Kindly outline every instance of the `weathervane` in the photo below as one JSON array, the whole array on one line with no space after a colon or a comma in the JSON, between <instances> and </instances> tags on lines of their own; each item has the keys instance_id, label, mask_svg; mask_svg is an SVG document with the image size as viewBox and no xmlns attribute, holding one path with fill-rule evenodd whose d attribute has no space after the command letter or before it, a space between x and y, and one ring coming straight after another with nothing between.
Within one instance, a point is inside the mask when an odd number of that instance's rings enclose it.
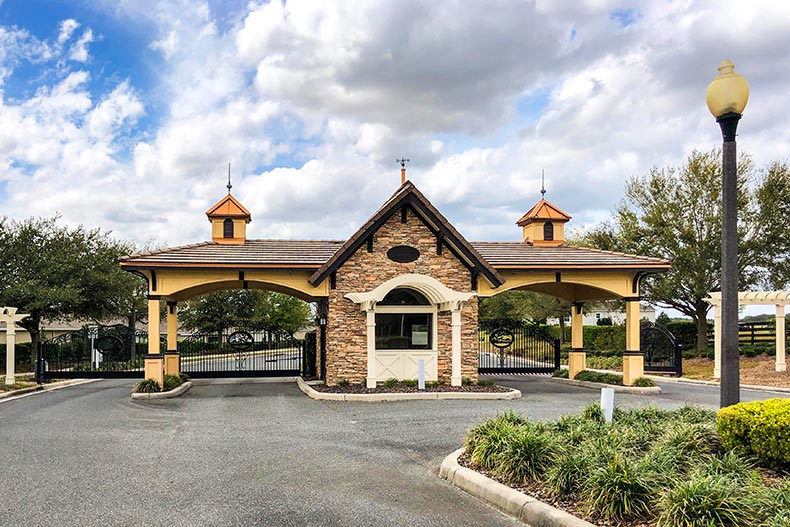
<instances>
[{"instance_id":1,"label":"weathervane","mask_svg":"<svg viewBox=\"0 0 790 527\"><path fill-rule=\"evenodd\" d=\"M402 186L404 184L406 180L406 175L405 177L406 171L406 164L410 162L410 159L406 158L399 158L401 159L396 159L396 162L400 163L401 167L401 182Z\"/></svg>"},{"instance_id":2,"label":"weathervane","mask_svg":"<svg viewBox=\"0 0 790 527\"><path fill-rule=\"evenodd\" d=\"M542 168L542 173L541 180L542 184L541 187L541 191L542 197L546 198L545 197L546 190L545 189L545 172Z\"/></svg>"},{"instance_id":3,"label":"weathervane","mask_svg":"<svg viewBox=\"0 0 790 527\"><path fill-rule=\"evenodd\" d=\"M230 193L232 188L231 179L231 164L229 161L228 166L228 183L226 187L228 190L229 195Z\"/></svg>"}]
</instances>

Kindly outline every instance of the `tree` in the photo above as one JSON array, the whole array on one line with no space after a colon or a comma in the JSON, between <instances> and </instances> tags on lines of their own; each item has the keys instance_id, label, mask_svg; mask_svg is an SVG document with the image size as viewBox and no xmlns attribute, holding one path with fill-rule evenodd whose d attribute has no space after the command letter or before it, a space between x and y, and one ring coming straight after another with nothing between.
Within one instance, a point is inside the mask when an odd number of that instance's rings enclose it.
<instances>
[{"instance_id":1,"label":"tree","mask_svg":"<svg viewBox=\"0 0 790 527\"><path fill-rule=\"evenodd\" d=\"M293 297L276 292L249 290L228 290L210 293L186 302L179 315L181 322L184 326L198 331L215 332L232 327L244 327L265 329L271 331L284 331L292 333L311 324L311 312L309 304Z\"/></svg>"},{"instance_id":2,"label":"tree","mask_svg":"<svg viewBox=\"0 0 790 527\"><path fill-rule=\"evenodd\" d=\"M530 291L510 290L485 299L480 303L479 319L484 320L503 318L522 320L544 321L548 318L555 317L559 318L560 334L561 343L564 336L564 316L570 312L571 304L559 298Z\"/></svg>"},{"instance_id":3,"label":"tree","mask_svg":"<svg viewBox=\"0 0 790 527\"><path fill-rule=\"evenodd\" d=\"M120 256L131 252L131 245L111 238L110 233L99 229L87 230L83 227L71 228L58 224L59 216L49 218L31 218L18 222L5 218L0 219L0 304L18 307L21 312L30 314L19 324L29 332L33 350L38 348L42 320L77 319L103 320L112 316L125 315L125 306L138 279L121 270L117 261Z\"/></svg>"},{"instance_id":4,"label":"tree","mask_svg":"<svg viewBox=\"0 0 790 527\"><path fill-rule=\"evenodd\" d=\"M787 163L773 162L764 171L757 187L756 196L758 207L758 223L760 230L755 233L756 239L756 247L763 260L761 267L761 284L763 288L781 290L790 288L790 231L787 227L787 218L790 218L790 168Z\"/></svg>"},{"instance_id":5,"label":"tree","mask_svg":"<svg viewBox=\"0 0 790 527\"><path fill-rule=\"evenodd\" d=\"M721 263L721 150L706 152L693 151L681 167L653 168L647 175L630 179L626 185L625 198L616 211L613 220L597 227L582 237L583 244L601 249L640 254L667 259L672 263L672 271L647 277L642 283L641 294L649 301L663 307L673 308L690 317L697 326L697 348L701 351L707 350L707 314L710 308L705 300L710 292L720 289ZM750 156L741 154L738 164L739 246L739 278L741 290L757 285L769 267L782 270L770 261L772 257L767 251L783 255L786 269L789 235L783 229L790 190L787 166L778 164L771 165L762 180L756 180ZM775 247L766 249L772 243Z\"/></svg>"}]
</instances>

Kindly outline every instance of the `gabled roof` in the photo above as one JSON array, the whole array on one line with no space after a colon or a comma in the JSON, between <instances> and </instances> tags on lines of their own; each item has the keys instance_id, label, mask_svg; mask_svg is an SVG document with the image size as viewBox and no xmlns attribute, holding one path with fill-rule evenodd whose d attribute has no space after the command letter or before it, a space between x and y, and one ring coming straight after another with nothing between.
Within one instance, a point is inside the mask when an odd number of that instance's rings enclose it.
<instances>
[{"instance_id":1,"label":"gabled roof","mask_svg":"<svg viewBox=\"0 0 790 527\"><path fill-rule=\"evenodd\" d=\"M552 246L535 246L521 242L470 242L492 265L501 270L513 269L524 270L549 270L572 269L576 270L591 269L625 269L639 271L655 270L662 271L670 268L669 262L662 259L568 245Z\"/></svg>"},{"instance_id":2,"label":"gabled roof","mask_svg":"<svg viewBox=\"0 0 790 527\"><path fill-rule=\"evenodd\" d=\"M467 267L476 269L494 287L501 285L506 281L496 270L450 223L410 181L406 181L337 252L308 279L309 283L314 286L320 283L339 268L392 216L404 207L407 207L419 216L422 220L434 233L443 237L443 242Z\"/></svg>"},{"instance_id":3,"label":"gabled roof","mask_svg":"<svg viewBox=\"0 0 790 527\"><path fill-rule=\"evenodd\" d=\"M542 199L516 222L518 226L523 226L529 222L537 220L569 221L572 217L549 202L544 198L540 198Z\"/></svg>"},{"instance_id":4,"label":"gabled roof","mask_svg":"<svg viewBox=\"0 0 790 527\"><path fill-rule=\"evenodd\" d=\"M251 221L251 214L238 200L229 193L205 213L210 219L216 217L234 217L246 219L248 222Z\"/></svg>"}]
</instances>

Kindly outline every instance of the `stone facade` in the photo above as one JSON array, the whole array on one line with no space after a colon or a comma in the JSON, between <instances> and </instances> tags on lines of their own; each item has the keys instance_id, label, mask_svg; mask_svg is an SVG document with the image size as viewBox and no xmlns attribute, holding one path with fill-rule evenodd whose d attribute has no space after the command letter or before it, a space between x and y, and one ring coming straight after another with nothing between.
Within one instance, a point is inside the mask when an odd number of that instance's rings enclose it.
<instances>
[{"instance_id":1,"label":"stone facade","mask_svg":"<svg viewBox=\"0 0 790 527\"><path fill-rule=\"evenodd\" d=\"M327 385L334 385L343 380L353 383L364 383L367 376L367 339L366 314L359 305L344 297L348 293L369 291L386 281L406 273L414 273L430 276L454 291L472 292L472 272L446 247L437 255L436 238L422 220L409 211L404 224L399 213L393 214L373 236L373 252L368 252L367 244L363 244L336 272L334 289L330 290L327 326L326 379ZM461 339L462 377L477 380L478 341L477 332L478 300L474 297L462 306L462 334ZM451 313L440 312L437 317L438 376L440 381L450 383L451 369ZM411 263L397 263L386 257L389 248L406 244L419 250L420 256Z\"/></svg>"}]
</instances>

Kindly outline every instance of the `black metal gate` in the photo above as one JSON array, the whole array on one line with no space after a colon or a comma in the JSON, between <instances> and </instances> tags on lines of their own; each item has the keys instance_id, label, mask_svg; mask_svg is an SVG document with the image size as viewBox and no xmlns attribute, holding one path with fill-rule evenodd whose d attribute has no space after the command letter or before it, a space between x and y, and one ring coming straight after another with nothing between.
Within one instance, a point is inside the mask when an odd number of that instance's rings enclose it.
<instances>
[{"instance_id":1,"label":"black metal gate","mask_svg":"<svg viewBox=\"0 0 790 527\"><path fill-rule=\"evenodd\" d=\"M506 319L480 320L478 333L479 339L479 356L478 369L479 373L550 373L560 368L560 347L559 340L552 337L538 325L517 320Z\"/></svg>"},{"instance_id":2,"label":"black metal gate","mask_svg":"<svg viewBox=\"0 0 790 527\"><path fill-rule=\"evenodd\" d=\"M644 355L644 372L671 373L678 376L682 376L682 358L681 347L672 334L668 329L658 324L643 321L640 327L640 348Z\"/></svg>"},{"instance_id":3,"label":"black metal gate","mask_svg":"<svg viewBox=\"0 0 790 527\"><path fill-rule=\"evenodd\" d=\"M178 343L182 372L194 378L207 377L253 377L296 376L300 375L305 361L304 352L304 342L285 332L234 328L213 332L203 332L192 335Z\"/></svg>"},{"instance_id":4,"label":"black metal gate","mask_svg":"<svg viewBox=\"0 0 790 527\"><path fill-rule=\"evenodd\" d=\"M41 352L38 361L38 367L42 377L46 379L59 378L143 378L144 356L147 352L148 337L146 332L136 331L123 325L111 326L87 326L79 330L69 332L40 343ZM160 347L163 352L166 346L161 341Z\"/></svg>"}]
</instances>

